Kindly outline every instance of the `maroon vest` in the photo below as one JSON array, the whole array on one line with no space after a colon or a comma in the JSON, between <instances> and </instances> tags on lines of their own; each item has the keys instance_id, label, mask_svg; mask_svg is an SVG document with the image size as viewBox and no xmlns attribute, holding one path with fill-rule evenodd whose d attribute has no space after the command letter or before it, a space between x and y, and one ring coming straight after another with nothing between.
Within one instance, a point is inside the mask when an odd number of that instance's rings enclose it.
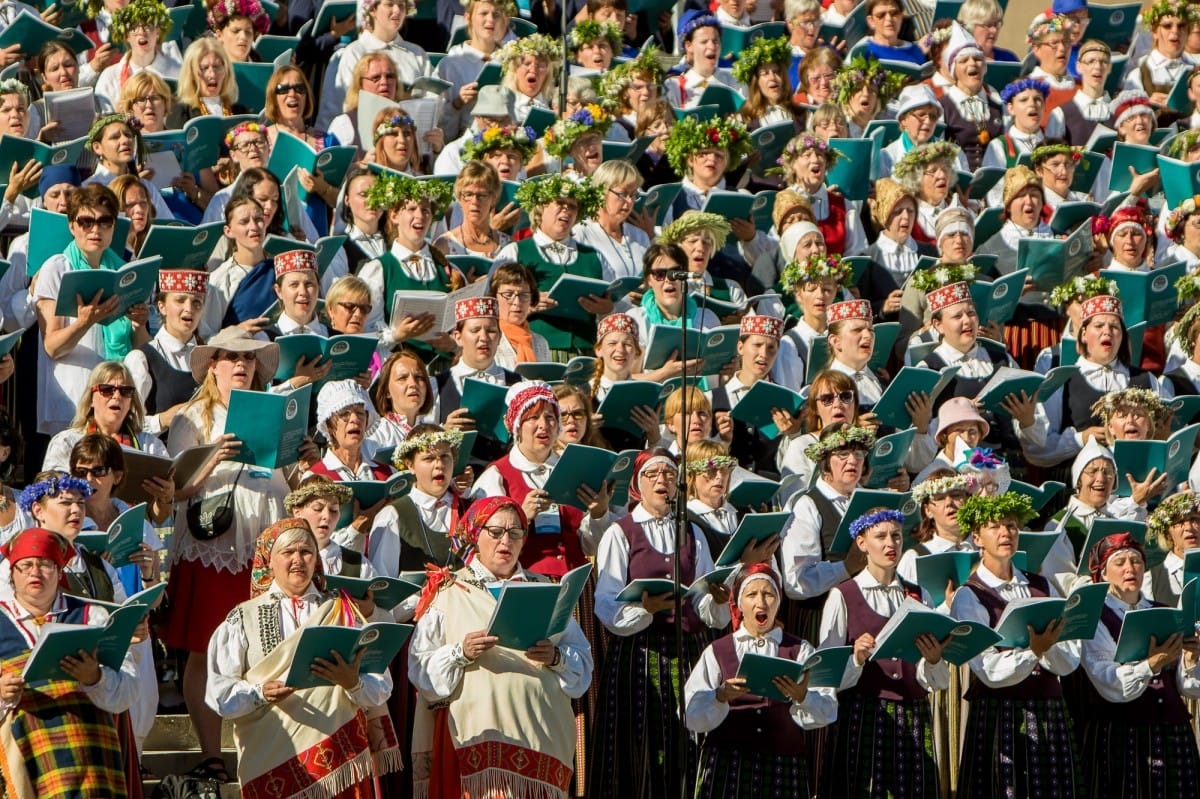
<instances>
[{"instance_id":1,"label":"maroon vest","mask_svg":"<svg viewBox=\"0 0 1200 799\"><path fill-rule=\"evenodd\" d=\"M1090 679L1087 680L1089 717L1098 721L1119 723L1123 725L1190 724L1190 716L1178 691L1176 679L1177 662L1173 662L1150 680L1149 684L1141 696L1129 702L1115 703L1105 700L1095 689ZM1101 612L1101 621L1115 642L1119 639L1122 622L1114 611L1106 605Z\"/></svg>"},{"instance_id":2,"label":"maroon vest","mask_svg":"<svg viewBox=\"0 0 1200 799\"><path fill-rule=\"evenodd\" d=\"M633 520L631 516L625 516L616 523L627 540L629 556L628 565L628 580L657 578L673 579L674 555L665 555L651 546L641 525ZM690 585L696 578L696 545L694 535L689 528L680 557L680 581L685 586ZM684 598L682 629L687 633L698 633L704 631L706 626L696 613L692 601ZM652 629L670 629L674 622L674 609L653 615Z\"/></svg>"},{"instance_id":3,"label":"maroon vest","mask_svg":"<svg viewBox=\"0 0 1200 799\"><path fill-rule=\"evenodd\" d=\"M1042 668L1039 662L1028 677L1016 685L997 688L988 687L972 674L971 683L965 695L966 700L989 698L1005 700L1041 700L1062 697L1062 688L1057 675ZM995 628L1008 602L998 592L984 584L974 573L964 585L972 591L988 613L990 626ZM1050 597L1049 584L1041 575L1025 573L1032 597Z\"/></svg>"},{"instance_id":4,"label":"maroon vest","mask_svg":"<svg viewBox=\"0 0 1200 799\"><path fill-rule=\"evenodd\" d=\"M521 567L557 580L571 570L586 562L579 540L578 532L583 516L581 511L571 506L559 505L560 531L556 534L539 534L535 532L527 537L519 559ZM506 455L492 463L500 474L506 495L520 504L532 489L527 484L522 473L511 465L510 456Z\"/></svg>"},{"instance_id":5,"label":"maroon vest","mask_svg":"<svg viewBox=\"0 0 1200 799\"><path fill-rule=\"evenodd\" d=\"M747 694L729 700L729 713L718 727L707 734L706 744L722 749L741 751L753 751L782 756L802 756L805 752L803 732L790 715L790 703L773 700ZM740 665L733 636L727 635L714 642L712 648L720 669L721 679L725 680L736 676ZM780 645L777 657L795 660L804 642L800 638L784 633Z\"/></svg>"},{"instance_id":6,"label":"maroon vest","mask_svg":"<svg viewBox=\"0 0 1200 799\"><path fill-rule=\"evenodd\" d=\"M843 695L867 698L880 698L892 701L922 700L927 694L916 678L916 664L893 658L882 661L872 659L867 661L855 686L844 691ZM846 605L848 618L847 632L845 644L850 645L864 633L877 636L889 619L874 611L867 602L860 587L853 578L838 585ZM921 590L901 580L906 594L921 602Z\"/></svg>"}]
</instances>

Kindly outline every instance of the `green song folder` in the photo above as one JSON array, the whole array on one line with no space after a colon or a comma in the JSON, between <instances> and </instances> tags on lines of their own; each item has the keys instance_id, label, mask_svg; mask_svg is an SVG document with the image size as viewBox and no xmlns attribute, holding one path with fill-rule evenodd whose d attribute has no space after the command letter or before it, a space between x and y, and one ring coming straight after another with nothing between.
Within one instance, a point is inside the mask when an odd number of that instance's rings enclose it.
<instances>
[{"instance_id":1,"label":"green song folder","mask_svg":"<svg viewBox=\"0 0 1200 799\"><path fill-rule=\"evenodd\" d=\"M750 694L777 701L791 701L775 687L774 680L779 677L787 677L798 683L808 674L808 688L837 688L841 684L848 662L853 653L853 646L840 646L817 650L805 661L799 662L788 659L749 652L743 656L736 676L744 678Z\"/></svg>"},{"instance_id":2,"label":"green song folder","mask_svg":"<svg viewBox=\"0 0 1200 799\"><path fill-rule=\"evenodd\" d=\"M312 663L319 658L329 662L334 662L331 652L337 651L345 661L352 662L360 650L367 650L359 666L359 673L384 673L407 641L414 629L412 625L389 622L375 622L359 628L336 626L310 626L302 628L293 657L293 661L283 681L288 686L301 689L331 684L311 672Z\"/></svg>"},{"instance_id":3,"label":"green song folder","mask_svg":"<svg viewBox=\"0 0 1200 799\"><path fill-rule=\"evenodd\" d=\"M312 390L312 383L283 394L235 389L231 392L225 431L242 443L236 454L230 459L237 462L274 469L296 463L299 459L299 451L306 437Z\"/></svg>"},{"instance_id":4,"label":"green song folder","mask_svg":"<svg viewBox=\"0 0 1200 799\"><path fill-rule=\"evenodd\" d=\"M499 645L521 651L526 650L545 639L553 640L565 631L593 569L591 564L587 563L566 573L558 584L525 582L505 582L487 629L487 634L499 637Z\"/></svg>"}]
</instances>

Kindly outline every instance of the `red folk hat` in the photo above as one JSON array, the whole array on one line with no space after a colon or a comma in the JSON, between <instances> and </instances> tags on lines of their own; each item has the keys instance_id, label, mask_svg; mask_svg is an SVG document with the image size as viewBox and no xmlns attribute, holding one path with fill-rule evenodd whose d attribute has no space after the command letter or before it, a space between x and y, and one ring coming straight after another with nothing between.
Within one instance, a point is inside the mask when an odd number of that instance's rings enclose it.
<instances>
[{"instance_id":1,"label":"red folk hat","mask_svg":"<svg viewBox=\"0 0 1200 799\"><path fill-rule=\"evenodd\" d=\"M290 272L307 270L316 273L318 270L318 266L316 253L305 250L291 250L279 254L274 257L274 267L276 279Z\"/></svg>"},{"instance_id":2,"label":"red folk hat","mask_svg":"<svg viewBox=\"0 0 1200 799\"><path fill-rule=\"evenodd\" d=\"M608 335L612 333L624 333L636 338L638 334L636 324L633 318L623 313L613 313L601 319L597 326L596 342L600 342Z\"/></svg>"},{"instance_id":3,"label":"red folk hat","mask_svg":"<svg viewBox=\"0 0 1200 799\"><path fill-rule=\"evenodd\" d=\"M474 318L487 318L498 319L498 301L491 297L477 297L459 300L455 304L455 319L456 323L465 321Z\"/></svg>"},{"instance_id":4,"label":"red folk hat","mask_svg":"<svg viewBox=\"0 0 1200 799\"><path fill-rule=\"evenodd\" d=\"M40 527L33 527L20 532L1 548L0 552L9 562L14 564L26 558L37 557L52 560L61 568L67 564L73 555L70 546L64 537L59 534Z\"/></svg>"},{"instance_id":5,"label":"red folk hat","mask_svg":"<svg viewBox=\"0 0 1200 799\"><path fill-rule=\"evenodd\" d=\"M1094 316L1101 314L1111 314L1123 318L1121 301L1116 297L1109 295L1097 295L1084 300L1081 307L1081 325Z\"/></svg>"},{"instance_id":6,"label":"red folk hat","mask_svg":"<svg viewBox=\"0 0 1200 799\"><path fill-rule=\"evenodd\" d=\"M957 282L929 291L926 295L930 313L935 313L945 308L958 303L972 300L968 282Z\"/></svg>"},{"instance_id":7,"label":"red folk hat","mask_svg":"<svg viewBox=\"0 0 1200 799\"><path fill-rule=\"evenodd\" d=\"M844 321L852 319L861 319L872 322L873 317L869 300L857 299L831 304L827 312L827 322L831 324L835 322Z\"/></svg>"},{"instance_id":8,"label":"red folk hat","mask_svg":"<svg viewBox=\"0 0 1200 799\"><path fill-rule=\"evenodd\" d=\"M158 280L160 293L178 293L205 294L208 282L208 273L204 271L184 269L164 269L159 272Z\"/></svg>"},{"instance_id":9,"label":"red folk hat","mask_svg":"<svg viewBox=\"0 0 1200 799\"><path fill-rule=\"evenodd\" d=\"M766 315L746 315L741 321L740 336L759 335L778 340L782 337L784 323L782 319Z\"/></svg>"}]
</instances>

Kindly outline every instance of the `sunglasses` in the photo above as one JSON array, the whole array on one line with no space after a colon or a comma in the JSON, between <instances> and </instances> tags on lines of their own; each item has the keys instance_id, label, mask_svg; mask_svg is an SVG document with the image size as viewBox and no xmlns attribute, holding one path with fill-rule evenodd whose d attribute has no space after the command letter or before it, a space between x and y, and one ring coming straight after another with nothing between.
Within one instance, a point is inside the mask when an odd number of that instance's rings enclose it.
<instances>
[{"instance_id":1,"label":"sunglasses","mask_svg":"<svg viewBox=\"0 0 1200 799\"><path fill-rule=\"evenodd\" d=\"M71 470L72 476L78 479L85 480L90 476L97 478L102 478L110 474L111 468L107 466L101 466L89 467L77 466Z\"/></svg>"},{"instance_id":2,"label":"sunglasses","mask_svg":"<svg viewBox=\"0 0 1200 799\"><path fill-rule=\"evenodd\" d=\"M242 352L226 351L219 354L215 360L222 360L236 362L240 360L253 363L256 359L256 352Z\"/></svg>"},{"instance_id":3,"label":"sunglasses","mask_svg":"<svg viewBox=\"0 0 1200 799\"><path fill-rule=\"evenodd\" d=\"M276 96L283 96L293 91L299 95L303 96L307 94L307 87L302 83L292 83L288 84L280 83L274 89Z\"/></svg>"},{"instance_id":4,"label":"sunglasses","mask_svg":"<svg viewBox=\"0 0 1200 799\"><path fill-rule=\"evenodd\" d=\"M854 398L854 391L846 390L835 393L824 393L816 396L816 400L825 406L830 406L837 400L845 404L852 402Z\"/></svg>"},{"instance_id":5,"label":"sunglasses","mask_svg":"<svg viewBox=\"0 0 1200 799\"><path fill-rule=\"evenodd\" d=\"M653 280L662 282L667 280L671 270L663 268L654 268L648 271L648 276Z\"/></svg>"},{"instance_id":6,"label":"sunglasses","mask_svg":"<svg viewBox=\"0 0 1200 799\"><path fill-rule=\"evenodd\" d=\"M120 386L104 383L93 386L92 391L99 394L105 398L110 398L117 394L126 399L130 398L134 395L135 387L123 385Z\"/></svg>"},{"instance_id":7,"label":"sunglasses","mask_svg":"<svg viewBox=\"0 0 1200 799\"><path fill-rule=\"evenodd\" d=\"M340 301L335 304L348 314L352 315L358 311L365 315L369 313L372 306L368 303L356 303Z\"/></svg>"},{"instance_id":8,"label":"sunglasses","mask_svg":"<svg viewBox=\"0 0 1200 799\"><path fill-rule=\"evenodd\" d=\"M116 220L114 216L106 215L101 217L83 216L77 216L74 221L77 226L84 231L90 231L98 225L101 230L108 230L113 228Z\"/></svg>"}]
</instances>

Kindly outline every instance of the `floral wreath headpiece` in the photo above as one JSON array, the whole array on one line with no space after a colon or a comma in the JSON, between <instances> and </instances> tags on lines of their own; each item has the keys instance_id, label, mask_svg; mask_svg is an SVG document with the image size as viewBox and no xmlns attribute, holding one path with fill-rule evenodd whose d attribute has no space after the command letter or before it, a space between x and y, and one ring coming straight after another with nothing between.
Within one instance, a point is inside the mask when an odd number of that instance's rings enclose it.
<instances>
[{"instance_id":1,"label":"floral wreath headpiece","mask_svg":"<svg viewBox=\"0 0 1200 799\"><path fill-rule=\"evenodd\" d=\"M23 511L29 513L32 505L46 496L56 496L63 492L71 492L79 494L85 499L90 498L95 491L87 481L69 476L64 475L36 482L23 489L18 498L18 504Z\"/></svg>"},{"instance_id":2,"label":"floral wreath headpiece","mask_svg":"<svg viewBox=\"0 0 1200 799\"><path fill-rule=\"evenodd\" d=\"M172 28L172 21L165 5L157 0L134 0L128 5L119 9L113 14L110 26L110 40L114 43L124 44L127 35L140 25L148 25L158 31L161 44Z\"/></svg>"},{"instance_id":3,"label":"floral wreath headpiece","mask_svg":"<svg viewBox=\"0 0 1200 799\"><path fill-rule=\"evenodd\" d=\"M496 57L502 68L506 73L511 69L523 58L528 55L532 55L546 59L549 63L552 71L561 58L561 48L557 40L545 34L535 33L515 39L502 47Z\"/></svg>"},{"instance_id":4,"label":"floral wreath headpiece","mask_svg":"<svg viewBox=\"0 0 1200 799\"><path fill-rule=\"evenodd\" d=\"M135 148L139 161L145 154L145 145L141 134L142 124L139 119L131 115L115 113L102 116L94 122L88 133L87 138L89 145L95 143L100 137L107 126L111 124L118 123L125 124L134 136Z\"/></svg>"},{"instance_id":5,"label":"floral wreath headpiece","mask_svg":"<svg viewBox=\"0 0 1200 799\"><path fill-rule=\"evenodd\" d=\"M1200 128L1194 128L1180 132L1171 142L1165 154L1169 157L1179 159L1183 159L1186 154L1197 147L1200 142Z\"/></svg>"},{"instance_id":6,"label":"floral wreath headpiece","mask_svg":"<svg viewBox=\"0 0 1200 799\"><path fill-rule=\"evenodd\" d=\"M686 467L686 472L688 475L705 473L711 470L718 469L731 468L737 465L737 459L728 455L719 455L710 458L697 460L688 460Z\"/></svg>"},{"instance_id":7,"label":"floral wreath headpiece","mask_svg":"<svg viewBox=\"0 0 1200 799\"><path fill-rule=\"evenodd\" d=\"M1082 161L1084 148L1080 146L1074 146L1063 143L1055 143L1036 147L1031 154L1031 163L1035 169L1046 161L1058 155L1066 155L1077 164ZM1088 167L1086 162L1084 162L1084 168Z\"/></svg>"},{"instance_id":8,"label":"floral wreath headpiece","mask_svg":"<svg viewBox=\"0 0 1200 799\"><path fill-rule=\"evenodd\" d=\"M11 94L17 94L24 98L27 106L30 100L30 95L28 87L20 81L14 78L0 80L0 95Z\"/></svg>"},{"instance_id":9,"label":"floral wreath headpiece","mask_svg":"<svg viewBox=\"0 0 1200 799\"><path fill-rule=\"evenodd\" d=\"M1160 0L1142 12L1141 17L1142 23L1147 30L1151 30L1164 18L1174 16L1186 22L1188 15L1183 6L1170 0Z\"/></svg>"},{"instance_id":10,"label":"floral wreath headpiece","mask_svg":"<svg viewBox=\"0 0 1200 799\"><path fill-rule=\"evenodd\" d=\"M805 283L831 277L839 286L844 286L853 274L853 268L837 253L813 253L803 260L791 260L781 272L781 283L785 291L791 292Z\"/></svg>"},{"instance_id":11,"label":"floral wreath headpiece","mask_svg":"<svg viewBox=\"0 0 1200 799\"><path fill-rule=\"evenodd\" d=\"M236 16L244 17L250 20L255 32L259 35L265 34L270 27L270 17L258 0L216 0L215 4L211 7L208 13L208 23L210 28L216 31L228 24L229 20Z\"/></svg>"},{"instance_id":12,"label":"floral wreath headpiece","mask_svg":"<svg viewBox=\"0 0 1200 799\"><path fill-rule=\"evenodd\" d=\"M524 126L493 126L474 135L470 141L464 143L462 151L465 161L475 160L492 151L504 149L513 149L518 151L526 162L532 157L536 150L537 133L530 127Z\"/></svg>"},{"instance_id":13,"label":"floral wreath headpiece","mask_svg":"<svg viewBox=\"0 0 1200 799\"><path fill-rule=\"evenodd\" d=\"M888 522L897 523L902 529L906 519L903 513L894 509L882 509L859 517L852 522L849 529L851 538L855 539L875 525Z\"/></svg>"},{"instance_id":14,"label":"floral wreath headpiece","mask_svg":"<svg viewBox=\"0 0 1200 799\"><path fill-rule=\"evenodd\" d=\"M914 288L927 293L942 287L958 283L970 283L976 280L979 270L971 263L958 265L943 265L930 269L920 270L912 275L911 281Z\"/></svg>"},{"instance_id":15,"label":"floral wreath headpiece","mask_svg":"<svg viewBox=\"0 0 1200 799\"><path fill-rule=\"evenodd\" d=\"M1193 301L1200 298L1200 277L1193 274L1185 274L1176 280L1175 286L1178 292L1181 301Z\"/></svg>"},{"instance_id":16,"label":"floral wreath headpiece","mask_svg":"<svg viewBox=\"0 0 1200 799\"><path fill-rule=\"evenodd\" d=\"M301 486L287 494L284 500L285 510L290 514L294 515L294 510L317 498L331 499L341 505L348 505L353 499L353 490L343 482L324 479L314 479L310 478L311 482L306 480L307 485Z\"/></svg>"},{"instance_id":17,"label":"floral wreath headpiece","mask_svg":"<svg viewBox=\"0 0 1200 799\"><path fill-rule=\"evenodd\" d=\"M1013 100L1016 96L1027 90L1034 90L1041 94L1043 99L1047 98L1050 92L1050 87L1048 83L1036 78L1023 78L1018 80L1011 82L1004 86L1000 93L1002 102L1006 104Z\"/></svg>"},{"instance_id":18,"label":"floral wreath headpiece","mask_svg":"<svg viewBox=\"0 0 1200 799\"><path fill-rule=\"evenodd\" d=\"M439 218L447 212L454 200L452 187L440 179L418 180L408 176L389 171L379 174L366 196L367 207L372 210L389 210L406 201L429 201L434 218Z\"/></svg>"},{"instance_id":19,"label":"floral wreath headpiece","mask_svg":"<svg viewBox=\"0 0 1200 799\"><path fill-rule=\"evenodd\" d=\"M740 52L732 68L732 72L737 81L744 85L750 85L757 74L759 67L769 64L779 65L786 71L792 60L791 44L786 36L774 38L760 37Z\"/></svg>"},{"instance_id":20,"label":"floral wreath headpiece","mask_svg":"<svg viewBox=\"0 0 1200 799\"><path fill-rule=\"evenodd\" d=\"M385 136L394 133L400 133L402 129L407 128L415 131L415 124L411 117L404 112L395 113L389 118L387 118L374 129L372 143L376 143Z\"/></svg>"},{"instance_id":21,"label":"floral wreath headpiece","mask_svg":"<svg viewBox=\"0 0 1200 799\"><path fill-rule=\"evenodd\" d=\"M525 181L516 192L515 199L519 206L528 213L541 208L560 198L571 199L578 203L578 221L593 218L603 202L604 190L586 177L570 177L557 172L537 178Z\"/></svg>"},{"instance_id":22,"label":"floral wreath headpiece","mask_svg":"<svg viewBox=\"0 0 1200 799\"><path fill-rule=\"evenodd\" d=\"M266 129L264 125L256 122L249 122L239 124L227 132L224 141L226 148L232 149L238 135L245 133L259 133L266 137Z\"/></svg>"},{"instance_id":23,"label":"floral wreath headpiece","mask_svg":"<svg viewBox=\"0 0 1200 799\"><path fill-rule=\"evenodd\" d=\"M1147 523L1147 537L1156 541L1157 545L1164 551L1170 551L1172 547L1169 538L1169 527L1173 524L1181 521L1192 515L1200 515L1200 496L1190 493L1179 493L1164 499L1149 516Z\"/></svg>"},{"instance_id":24,"label":"floral wreath headpiece","mask_svg":"<svg viewBox=\"0 0 1200 799\"><path fill-rule=\"evenodd\" d=\"M1156 425L1163 420L1169 410L1158 393L1148 389L1131 386L1120 390L1111 391L1103 395L1093 406L1092 411L1102 418L1104 425L1120 408L1132 406L1144 409L1150 417L1152 425Z\"/></svg>"},{"instance_id":25,"label":"floral wreath headpiece","mask_svg":"<svg viewBox=\"0 0 1200 799\"><path fill-rule=\"evenodd\" d=\"M891 72L884 68L880 61L872 57L865 57L861 54L857 54L837 72L832 83L837 105L846 105L854 94L865 85L870 85L875 89L881 104L886 105L903 87L905 80L901 74Z\"/></svg>"},{"instance_id":26,"label":"floral wreath headpiece","mask_svg":"<svg viewBox=\"0 0 1200 799\"><path fill-rule=\"evenodd\" d=\"M461 446L464 436L462 431L456 429L450 430L431 431L420 435L407 438L396 446L393 456L393 466L402 470L406 470L405 458L414 453L430 450L438 445L447 444L456 454Z\"/></svg>"},{"instance_id":27,"label":"floral wreath headpiece","mask_svg":"<svg viewBox=\"0 0 1200 799\"><path fill-rule=\"evenodd\" d=\"M1051 293L1049 299L1050 304L1064 310L1072 301L1081 301L1090 297L1103 295L1118 296L1118 288L1116 282L1098 275L1082 275L1074 278L1070 281L1055 287Z\"/></svg>"},{"instance_id":28,"label":"floral wreath headpiece","mask_svg":"<svg viewBox=\"0 0 1200 799\"><path fill-rule=\"evenodd\" d=\"M818 463L826 456L833 452L848 447L853 448L870 449L875 443L875 434L868 428L853 426L847 426L825 436L805 449L805 454L813 463Z\"/></svg>"},{"instance_id":29,"label":"floral wreath headpiece","mask_svg":"<svg viewBox=\"0 0 1200 799\"><path fill-rule=\"evenodd\" d=\"M1170 211L1165 222L1165 231L1167 238L1174 242L1180 242L1183 238L1183 224L1186 219L1200 210L1200 195L1195 195L1182 202Z\"/></svg>"},{"instance_id":30,"label":"floral wreath headpiece","mask_svg":"<svg viewBox=\"0 0 1200 799\"><path fill-rule=\"evenodd\" d=\"M557 120L544 134L544 146L547 153L559 158L564 158L579 139L588 134L597 133L603 137L612 123L612 118L599 104L589 103L565 118Z\"/></svg>"},{"instance_id":31,"label":"floral wreath headpiece","mask_svg":"<svg viewBox=\"0 0 1200 799\"><path fill-rule=\"evenodd\" d=\"M920 177L920 173L928 165L942 161L947 161L953 167L961 152L961 148L952 142L938 141L916 146L895 163L893 170L893 178L899 181L907 182Z\"/></svg>"},{"instance_id":32,"label":"floral wreath headpiece","mask_svg":"<svg viewBox=\"0 0 1200 799\"><path fill-rule=\"evenodd\" d=\"M1173 326L1173 332L1176 340L1182 344L1186 345L1186 351L1190 351L1194 342L1189 340L1189 331L1200 317L1200 304L1193 304Z\"/></svg>"},{"instance_id":33,"label":"floral wreath headpiece","mask_svg":"<svg viewBox=\"0 0 1200 799\"><path fill-rule=\"evenodd\" d=\"M572 29L568 36L568 44L570 52L576 52L585 45L602 38L607 39L614 51L618 51L623 40L623 34L621 30L615 23L598 21L589 19L577 23Z\"/></svg>"},{"instance_id":34,"label":"floral wreath headpiece","mask_svg":"<svg viewBox=\"0 0 1200 799\"><path fill-rule=\"evenodd\" d=\"M785 146L778 160L779 165L787 167L791 165L798 157L806 152L815 150L824 156L827 168L833 166L842 154L836 149L830 146L827 140L819 136L808 133L801 133L792 138Z\"/></svg>"},{"instance_id":35,"label":"floral wreath headpiece","mask_svg":"<svg viewBox=\"0 0 1200 799\"><path fill-rule=\"evenodd\" d=\"M957 491L963 491L972 495L978 488L978 481L971 475L959 474L926 480L912 487L912 498L919 506L929 500Z\"/></svg>"},{"instance_id":36,"label":"floral wreath headpiece","mask_svg":"<svg viewBox=\"0 0 1200 799\"><path fill-rule=\"evenodd\" d=\"M1023 524L1036 515L1032 507L1031 499L1027 496L1009 492L995 497L981 496L969 496L962 504L956 514L956 520L962 532L973 533L986 523L999 521L1005 518L1015 518L1019 524Z\"/></svg>"},{"instance_id":37,"label":"floral wreath headpiece","mask_svg":"<svg viewBox=\"0 0 1200 799\"><path fill-rule=\"evenodd\" d=\"M600 77L599 94L613 104L622 104L621 95L632 83L635 75L648 75L651 83L656 87L660 87L665 75L659 59L661 52L657 46L652 45L638 52L637 56L627 61L614 65Z\"/></svg>"},{"instance_id":38,"label":"floral wreath headpiece","mask_svg":"<svg viewBox=\"0 0 1200 799\"><path fill-rule=\"evenodd\" d=\"M690 234L697 231L706 231L714 237L714 251L721 251L731 231L731 227L727 219L721 215L707 212L692 211L683 214L668 225L662 228L658 237L659 242L665 244L677 244Z\"/></svg>"},{"instance_id":39,"label":"floral wreath headpiece","mask_svg":"<svg viewBox=\"0 0 1200 799\"><path fill-rule=\"evenodd\" d=\"M738 118L726 119L716 118L703 122L694 117L689 116L675 124L668 135L665 150L670 166L680 175L687 175L687 158L693 154L706 149L718 148L726 150L728 155L726 171L738 167L753 149L748 130Z\"/></svg>"},{"instance_id":40,"label":"floral wreath headpiece","mask_svg":"<svg viewBox=\"0 0 1200 799\"><path fill-rule=\"evenodd\" d=\"M1059 14L1048 16L1039 13L1027 31L1026 44L1031 47L1052 33L1060 33L1067 34L1074 28L1074 23L1069 17Z\"/></svg>"}]
</instances>

